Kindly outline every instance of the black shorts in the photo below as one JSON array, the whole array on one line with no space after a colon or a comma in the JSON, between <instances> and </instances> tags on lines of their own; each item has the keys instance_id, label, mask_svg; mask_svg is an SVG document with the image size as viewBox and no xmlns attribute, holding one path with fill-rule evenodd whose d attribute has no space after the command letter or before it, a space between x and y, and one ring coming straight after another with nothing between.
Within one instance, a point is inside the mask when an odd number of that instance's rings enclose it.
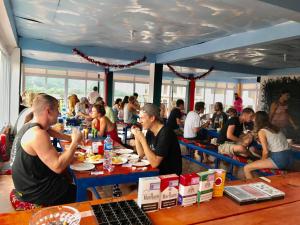
<instances>
[{"instance_id":1,"label":"black shorts","mask_svg":"<svg viewBox=\"0 0 300 225\"><path fill-rule=\"evenodd\" d=\"M72 203L76 202L76 195L77 189L76 185L72 184L69 184L68 189L63 195L53 201L54 202L49 203L49 205L58 205Z\"/></svg>"}]
</instances>

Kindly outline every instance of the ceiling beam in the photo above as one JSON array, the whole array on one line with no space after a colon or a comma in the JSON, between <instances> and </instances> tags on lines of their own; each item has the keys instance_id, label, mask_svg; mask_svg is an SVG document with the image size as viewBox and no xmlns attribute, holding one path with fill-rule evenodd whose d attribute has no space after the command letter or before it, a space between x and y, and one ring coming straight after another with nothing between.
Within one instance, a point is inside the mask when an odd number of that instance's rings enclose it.
<instances>
[{"instance_id":1,"label":"ceiling beam","mask_svg":"<svg viewBox=\"0 0 300 225\"><path fill-rule=\"evenodd\" d=\"M267 44L276 42L280 42L285 40L299 38L300 36L300 23L289 21L290 22L283 23L269 27L255 30L249 31L242 33L235 34L203 43L167 52L156 55L156 62L165 64L166 63L176 62L193 58L227 51L235 49L253 46L261 44Z\"/></svg>"},{"instance_id":2,"label":"ceiling beam","mask_svg":"<svg viewBox=\"0 0 300 225\"><path fill-rule=\"evenodd\" d=\"M24 50L34 50L39 51L59 53L68 54L73 54L72 49L76 48L85 54L91 57L110 58L121 60L131 61L139 59L143 57L144 53L137 52L125 50L120 50L112 48L105 47L87 46L70 46L62 45L47 41L27 38L23 38L19 38L19 43L20 47ZM155 61L155 56L148 53L146 62L151 63Z\"/></svg>"},{"instance_id":3,"label":"ceiling beam","mask_svg":"<svg viewBox=\"0 0 300 225\"><path fill-rule=\"evenodd\" d=\"M294 68L277 69L271 70L265 75L283 76L286 76L291 75L300 76L300 67L296 67Z\"/></svg>"},{"instance_id":4,"label":"ceiling beam","mask_svg":"<svg viewBox=\"0 0 300 225\"><path fill-rule=\"evenodd\" d=\"M100 73L103 72L103 69L92 64L84 63L78 63L63 61L46 61L38 60L26 57L22 57L22 62L24 65L36 67L41 68L64 69L77 70L84 70L95 71ZM238 80L233 77L237 76L239 77L243 75L241 74L231 73L219 71L213 71L210 75L205 78L204 80L214 81L227 82L232 82L236 83L237 81ZM136 68L132 68L134 69L128 69L120 71L114 71L115 74L124 74L142 76L149 76L149 71ZM177 76L170 72L164 71L162 76L166 79L171 79L178 78ZM187 75L189 74L184 74Z\"/></svg>"},{"instance_id":5,"label":"ceiling beam","mask_svg":"<svg viewBox=\"0 0 300 225\"><path fill-rule=\"evenodd\" d=\"M300 7L299 0L283 0L285 1L279 0L261 0L259 1L265 2L269 4L284 8L298 12L300 12Z\"/></svg>"},{"instance_id":6,"label":"ceiling beam","mask_svg":"<svg viewBox=\"0 0 300 225\"><path fill-rule=\"evenodd\" d=\"M180 62L172 63L172 65L179 66L197 68L204 69L208 69L213 66L215 70L229 72L238 73L249 74L249 75L253 74L260 75L265 74L269 71L266 69L252 66L237 64L233 64L224 62L220 62L212 60L192 59L189 60L181 61Z\"/></svg>"},{"instance_id":7,"label":"ceiling beam","mask_svg":"<svg viewBox=\"0 0 300 225\"><path fill-rule=\"evenodd\" d=\"M7 49L4 50L13 51L11 50L17 47L18 47L18 39L16 27L11 5L9 0L0 1L0 32L0 39L2 40L3 46L4 44Z\"/></svg>"}]
</instances>

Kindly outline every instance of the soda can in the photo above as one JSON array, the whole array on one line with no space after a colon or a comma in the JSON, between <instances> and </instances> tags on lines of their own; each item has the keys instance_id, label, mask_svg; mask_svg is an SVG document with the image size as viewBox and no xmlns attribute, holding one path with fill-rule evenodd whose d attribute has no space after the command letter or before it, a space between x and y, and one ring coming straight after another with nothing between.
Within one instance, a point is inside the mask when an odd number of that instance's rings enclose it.
<instances>
[{"instance_id":1,"label":"soda can","mask_svg":"<svg viewBox=\"0 0 300 225\"><path fill-rule=\"evenodd\" d=\"M213 190L213 197L222 197L223 195L225 183L226 173L226 171L222 169L212 169L209 171L214 171L215 173L215 178Z\"/></svg>"}]
</instances>

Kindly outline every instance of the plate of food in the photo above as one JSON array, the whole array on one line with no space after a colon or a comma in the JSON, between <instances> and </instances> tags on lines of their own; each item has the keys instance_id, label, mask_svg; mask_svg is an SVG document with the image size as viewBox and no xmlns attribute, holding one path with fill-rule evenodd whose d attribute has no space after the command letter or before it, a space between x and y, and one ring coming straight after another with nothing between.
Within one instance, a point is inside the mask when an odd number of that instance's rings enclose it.
<instances>
[{"instance_id":1,"label":"plate of food","mask_svg":"<svg viewBox=\"0 0 300 225\"><path fill-rule=\"evenodd\" d=\"M150 162L148 160L144 160L144 159L140 161L136 160L133 160L128 163L132 164L132 166L141 167L150 165Z\"/></svg>"},{"instance_id":2,"label":"plate of food","mask_svg":"<svg viewBox=\"0 0 300 225\"><path fill-rule=\"evenodd\" d=\"M120 155L120 157L127 158L129 160L139 159L139 156L136 154L124 154Z\"/></svg>"},{"instance_id":3,"label":"plate of food","mask_svg":"<svg viewBox=\"0 0 300 225\"><path fill-rule=\"evenodd\" d=\"M84 171L91 170L95 168L95 165L91 163L87 163L83 162L84 163L79 163L71 164L70 167L72 170L80 171Z\"/></svg>"},{"instance_id":4,"label":"plate of food","mask_svg":"<svg viewBox=\"0 0 300 225\"><path fill-rule=\"evenodd\" d=\"M128 154L133 153L133 150L131 149L117 149L113 151L117 154Z\"/></svg>"},{"instance_id":5,"label":"plate of food","mask_svg":"<svg viewBox=\"0 0 300 225\"><path fill-rule=\"evenodd\" d=\"M89 156L88 154L84 162L88 163L97 164L103 163L104 160L102 155L98 154L94 155L89 154Z\"/></svg>"},{"instance_id":6,"label":"plate of food","mask_svg":"<svg viewBox=\"0 0 300 225\"><path fill-rule=\"evenodd\" d=\"M126 163L128 160L129 159L118 156L114 156L116 157L112 157L112 164L116 165L120 165Z\"/></svg>"}]
</instances>

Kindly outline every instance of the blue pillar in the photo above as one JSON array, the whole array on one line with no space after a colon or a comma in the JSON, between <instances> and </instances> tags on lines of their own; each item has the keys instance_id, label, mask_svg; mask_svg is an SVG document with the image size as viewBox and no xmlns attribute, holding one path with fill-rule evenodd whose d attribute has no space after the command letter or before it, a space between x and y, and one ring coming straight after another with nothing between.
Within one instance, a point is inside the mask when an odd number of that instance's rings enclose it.
<instances>
[{"instance_id":1,"label":"blue pillar","mask_svg":"<svg viewBox=\"0 0 300 225\"><path fill-rule=\"evenodd\" d=\"M105 69L105 73L104 90L105 88L104 95L104 100L107 105L111 107L112 107L113 103L113 72L108 69Z\"/></svg>"},{"instance_id":2,"label":"blue pillar","mask_svg":"<svg viewBox=\"0 0 300 225\"><path fill-rule=\"evenodd\" d=\"M152 71L150 69L150 83L152 82L153 86L151 84L150 87L150 88L153 87L153 103L158 106L160 106L161 96L162 79L163 71L163 64L153 64L154 67ZM151 91L150 92L151 94Z\"/></svg>"}]
</instances>

